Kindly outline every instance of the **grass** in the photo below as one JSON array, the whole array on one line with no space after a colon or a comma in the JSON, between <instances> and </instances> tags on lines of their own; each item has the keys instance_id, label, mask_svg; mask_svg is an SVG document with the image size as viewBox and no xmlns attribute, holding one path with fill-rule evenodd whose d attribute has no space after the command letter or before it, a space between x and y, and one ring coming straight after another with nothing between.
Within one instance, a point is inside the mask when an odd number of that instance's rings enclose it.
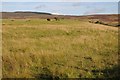
<instances>
[{"instance_id":1,"label":"grass","mask_svg":"<svg viewBox=\"0 0 120 80\"><path fill-rule=\"evenodd\" d=\"M3 19L3 31L2 36L3 34L2 42L3 50L2 48L3 54L3 77L6 78L37 78L95 78L116 77L117 75L116 71L116 67L114 71L114 66L117 66L118 56L118 28L114 27L104 26L105 25L94 24L87 22L75 20L69 20L65 19L60 21L47 21L44 19L30 19L30 21L19 19L14 19L16 20L12 21L9 19ZM108 74L110 73L106 71L110 70L116 74Z\"/></svg>"}]
</instances>

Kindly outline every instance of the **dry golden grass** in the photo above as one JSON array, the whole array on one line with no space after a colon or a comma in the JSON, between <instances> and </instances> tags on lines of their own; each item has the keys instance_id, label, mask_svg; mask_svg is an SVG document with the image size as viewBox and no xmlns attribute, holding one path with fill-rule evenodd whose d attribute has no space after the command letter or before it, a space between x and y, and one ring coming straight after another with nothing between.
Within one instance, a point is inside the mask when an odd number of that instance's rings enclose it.
<instances>
[{"instance_id":1,"label":"dry golden grass","mask_svg":"<svg viewBox=\"0 0 120 80\"><path fill-rule=\"evenodd\" d=\"M113 77L117 76L116 71L117 60L118 52L118 28L96 24L92 24L87 22L74 20L70 20L52 21L49 22L45 20L31 19L29 23L24 20L14 20L14 22L12 22L8 19L9 20L3 20L4 25L3 26L3 40L2 44L3 48L2 50L3 52L3 76L4 78L8 77L10 78L14 77L19 78L23 77L30 78L30 77L37 78L84 78L109 77ZM116 74L111 74L114 73Z\"/></svg>"}]
</instances>

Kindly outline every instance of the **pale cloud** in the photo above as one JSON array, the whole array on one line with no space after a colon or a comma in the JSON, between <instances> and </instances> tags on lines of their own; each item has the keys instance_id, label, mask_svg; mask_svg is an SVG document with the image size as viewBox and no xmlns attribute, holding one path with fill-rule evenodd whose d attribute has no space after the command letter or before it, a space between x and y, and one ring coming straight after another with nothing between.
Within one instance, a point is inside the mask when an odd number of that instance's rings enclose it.
<instances>
[{"instance_id":1,"label":"pale cloud","mask_svg":"<svg viewBox=\"0 0 120 80\"><path fill-rule=\"evenodd\" d=\"M119 0L0 0L3 2L119 2Z\"/></svg>"},{"instance_id":2,"label":"pale cloud","mask_svg":"<svg viewBox=\"0 0 120 80\"><path fill-rule=\"evenodd\" d=\"M87 10L84 14L86 15L93 14L103 13L107 10L104 8L95 8L95 9L88 11Z\"/></svg>"},{"instance_id":3,"label":"pale cloud","mask_svg":"<svg viewBox=\"0 0 120 80\"><path fill-rule=\"evenodd\" d=\"M43 5L39 5L34 8L35 9L41 9L47 7L45 4L41 4Z\"/></svg>"},{"instance_id":4,"label":"pale cloud","mask_svg":"<svg viewBox=\"0 0 120 80\"><path fill-rule=\"evenodd\" d=\"M23 3L18 2L14 3L15 2L7 2L7 3L5 2L3 6L3 10L6 11L27 11L25 10L29 11L46 12L53 13L53 14L55 13L56 14L60 13L58 14L74 15L82 15L86 14L84 15L92 14L107 13L109 13L114 14L112 13L117 13L118 9L117 10L118 4L119 3L108 3L110 2L106 3L108 2L104 3L105 2L100 3L92 2L93 3L89 2L68 2L70 3L64 2L60 2L62 3L56 2L21 2Z\"/></svg>"},{"instance_id":5,"label":"pale cloud","mask_svg":"<svg viewBox=\"0 0 120 80\"><path fill-rule=\"evenodd\" d=\"M48 9L52 11L56 11L65 10L73 10L74 12L75 9L79 9L80 7L80 5L76 3L77 4L73 3L75 4L67 5L68 6L64 5L60 4L62 5L58 4L60 5L54 5L42 4L35 7L34 8L34 9L39 10L47 9L48 11ZM78 7L78 5L79 5L79 6Z\"/></svg>"},{"instance_id":6,"label":"pale cloud","mask_svg":"<svg viewBox=\"0 0 120 80\"><path fill-rule=\"evenodd\" d=\"M75 7L80 7L81 3L80 2L78 3L73 3L72 6Z\"/></svg>"}]
</instances>

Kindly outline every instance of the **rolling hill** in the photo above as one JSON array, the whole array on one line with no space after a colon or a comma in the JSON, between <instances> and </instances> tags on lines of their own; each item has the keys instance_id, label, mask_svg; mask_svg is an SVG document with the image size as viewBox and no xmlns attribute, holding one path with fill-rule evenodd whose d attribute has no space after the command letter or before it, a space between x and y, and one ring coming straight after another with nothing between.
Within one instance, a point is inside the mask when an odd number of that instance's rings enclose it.
<instances>
[{"instance_id":1,"label":"rolling hill","mask_svg":"<svg viewBox=\"0 0 120 80\"><path fill-rule=\"evenodd\" d=\"M109 25L109 26L113 26L117 27L120 26L119 21L119 15L117 14L106 14L102 15L104 14L100 15L88 15L84 16L86 15L82 16L78 16L66 15L54 15L50 13L40 12L31 12L27 11L27 12L18 11L16 12L1 12L0 14L2 14L2 19L33 19L31 18L37 19L35 18L40 19L48 19L46 18L54 19L52 18L57 17L61 19L74 19L88 21L93 21L93 23L97 21L99 21L98 24Z\"/></svg>"}]
</instances>

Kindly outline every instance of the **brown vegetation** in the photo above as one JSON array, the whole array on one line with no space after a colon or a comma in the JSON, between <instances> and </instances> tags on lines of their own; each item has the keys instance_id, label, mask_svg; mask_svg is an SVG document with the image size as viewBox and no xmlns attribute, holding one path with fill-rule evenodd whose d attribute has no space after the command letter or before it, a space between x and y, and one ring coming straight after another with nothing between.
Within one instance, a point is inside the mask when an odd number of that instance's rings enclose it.
<instances>
[{"instance_id":1,"label":"brown vegetation","mask_svg":"<svg viewBox=\"0 0 120 80\"><path fill-rule=\"evenodd\" d=\"M95 23L105 25L118 27L119 25L120 27L118 15L117 14L105 15L90 15L86 16L88 15L84 16L76 16L62 15L52 15L45 13L46 14L41 14L33 12L29 13L30 12L2 12L2 18L5 19L29 19L27 18L34 19L32 18L36 19L34 18L41 19L48 19L46 18L52 19L56 19L54 20L59 21L61 19L70 19L79 20L90 21L94 21L91 23Z\"/></svg>"}]
</instances>

